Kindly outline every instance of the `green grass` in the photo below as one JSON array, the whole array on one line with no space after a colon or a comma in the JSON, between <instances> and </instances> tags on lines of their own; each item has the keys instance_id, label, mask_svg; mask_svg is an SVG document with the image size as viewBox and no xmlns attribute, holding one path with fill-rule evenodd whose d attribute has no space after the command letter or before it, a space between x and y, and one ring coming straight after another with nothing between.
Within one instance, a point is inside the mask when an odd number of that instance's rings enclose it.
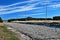
<instances>
[{"instance_id":1,"label":"green grass","mask_svg":"<svg viewBox=\"0 0 60 40\"><path fill-rule=\"evenodd\" d=\"M0 26L0 39L3 40L21 40L18 38L17 37L15 33L8 30L7 27L4 26Z\"/></svg>"}]
</instances>

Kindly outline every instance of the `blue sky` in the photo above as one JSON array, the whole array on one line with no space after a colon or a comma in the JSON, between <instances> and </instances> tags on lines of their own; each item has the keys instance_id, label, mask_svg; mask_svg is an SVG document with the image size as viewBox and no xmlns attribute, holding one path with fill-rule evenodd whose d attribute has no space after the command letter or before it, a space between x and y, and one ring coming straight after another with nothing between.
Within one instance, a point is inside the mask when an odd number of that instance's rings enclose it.
<instances>
[{"instance_id":1,"label":"blue sky","mask_svg":"<svg viewBox=\"0 0 60 40\"><path fill-rule=\"evenodd\" d=\"M58 0L1 0L0 3L0 18L1 16L3 20L6 20L14 18L25 18L31 16L29 17L40 18L45 18L46 16L46 5L47 7L47 16L48 18L52 18L54 16L60 16L60 1Z\"/></svg>"}]
</instances>

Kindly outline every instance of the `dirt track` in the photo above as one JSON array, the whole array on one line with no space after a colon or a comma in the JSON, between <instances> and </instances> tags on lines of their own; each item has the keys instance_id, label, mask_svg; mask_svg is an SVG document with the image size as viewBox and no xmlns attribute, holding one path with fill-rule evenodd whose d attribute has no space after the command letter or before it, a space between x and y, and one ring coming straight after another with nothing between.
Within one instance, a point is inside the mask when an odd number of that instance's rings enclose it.
<instances>
[{"instance_id":1,"label":"dirt track","mask_svg":"<svg viewBox=\"0 0 60 40\"><path fill-rule=\"evenodd\" d=\"M26 35L30 36L32 39L37 40L41 40L39 39L46 40L55 40L59 39L60 40L60 28L52 28L44 26L34 25L25 24L13 23L4 23L7 25L14 28L19 31L25 34Z\"/></svg>"}]
</instances>

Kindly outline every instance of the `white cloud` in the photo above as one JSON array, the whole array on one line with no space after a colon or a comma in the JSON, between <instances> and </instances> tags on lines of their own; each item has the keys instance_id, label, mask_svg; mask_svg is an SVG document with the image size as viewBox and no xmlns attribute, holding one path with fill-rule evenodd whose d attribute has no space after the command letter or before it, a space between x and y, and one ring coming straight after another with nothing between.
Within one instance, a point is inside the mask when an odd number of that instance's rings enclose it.
<instances>
[{"instance_id":1,"label":"white cloud","mask_svg":"<svg viewBox=\"0 0 60 40\"><path fill-rule=\"evenodd\" d=\"M0 8L5 8L13 6L18 5L25 3L29 3L38 1L40 0L27 0L29 1L18 2L10 5L4 6L0 6Z\"/></svg>"},{"instance_id":2,"label":"white cloud","mask_svg":"<svg viewBox=\"0 0 60 40\"><path fill-rule=\"evenodd\" d=\"M22 16L35 16L44 14L46 13L38 13L34 14L24 15Z\"/></svg>"},{"instance_id":3,"label":"white cloud","mask_svg":"<svg viewBox=\"0 0 60 40\"><path fill-rule=\"evenodd\" d=\"M33 7L40 3L41 2L37 2L37 3L27 5L21 6L14 7L10 8L1 8L0 11L8 10L19 9L27 7Z\"/></svg>"},{"instance_id":4,"label":"white cloud","mask_svg":"<svg viewBox=\"0 0 60 40\"><path fill-rule=\"evenodd\" d=\"M49 0L44 0L46 1L42 1L42 3L43 5L50 4L51 1Z\"/></svg>"},{"instance_id":5,"label":"white cloud","mask_svg":"<svg viewBox=\"0 0 60 40\"><path fill-rule=\"evenodd\" d=\"M38 13L40 14L36 13L38 14L31 14L33 15L37 15L46 14L44 13Z\"/></svg>"},{"instance_id":6,"label":"white cloud","mask_svg":"<svg viewBox=\"0 0 60 40\"><path fill-rule=\"evenodd\" d=\"M35 13L37 14L32 14L28 16L32 16L44 14L46 13Z\"/></svg>"},{"instance_id":7,"label":"white cloud","mask_svg":"<svg viewBox=\"0 0 60 40\"><path fill-rule=\"evenodd\" d=\"M4 7L0 6L0 15L3 14L8 14L18 12L28 11L30 10L39 9L43 7L34 7L39 4L39 5L42 4L49 3L51 1L45 1L41 2L40 0L30 0L28 1L20 2L9 5L5 6ZM26 5L22 6L15 6L18 5L23 4L24 3L28 3ZM36 3L35 4L35 2L36 2ZM32 5L32 3L33 3L33 4ZM11 7L12 6L14 7Z\"/></svg>"},{"instance_id":8,"label":"white cloud","mask_svg":"<svg viewBox=\"0 0 60 40\"><path fill-rule=\"evenodd\" d=\"M9 5L1 7L0 8L5 8L17 5L30 2L32 1L25 1L23 2L19 2Z\"/></svg>"},{"instance_id":9,"label":"white cloud","mask_svg":"<svg viewBox=\"0 0 60 40\"><path fill-rule=\"evenodd\" d=\"M0 13L4 14L9 14L17 12L29 11L30 10L39 9L41 7L34 8L26 7L24 8L16 10L18 9L14 10L5 12L7 11L4 11L0 12ZM0 15L1 15L2 14L0 14Z\"/></svg>"},{"instance_id":10,"label":"white cloud","mask_svg":"<svg viewBox=\"0 0 60 40\"><path fill-rule=\"evenodd\" d=\"M49 6L49 7L55 8L59 8L60 6L60 4L54 4Z\"/></svg>"},{"instance_id":11,"label":"white cloud","mask_svg":"<svg viewBox=\"0 0 60 40\"><path fill-rule=\"evenodd\" d=\"M28 5L22 6L21 6L10 8L4 8L0 9L0 14L8 14L18 12L27 11L37 9L42 8L40 7L35 7L36 5L40 3L41 2L36 2L38 3L31 4L27 6ZM10 11L9 12L9 10L10 10Z\"/></svg>"}]
</instances>

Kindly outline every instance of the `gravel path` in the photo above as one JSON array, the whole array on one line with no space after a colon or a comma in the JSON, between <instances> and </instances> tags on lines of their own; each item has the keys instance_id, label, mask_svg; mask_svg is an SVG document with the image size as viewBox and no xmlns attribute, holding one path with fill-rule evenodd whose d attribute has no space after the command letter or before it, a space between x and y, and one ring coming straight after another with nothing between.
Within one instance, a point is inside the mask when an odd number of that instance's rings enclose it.
<instances>
[{"instance_id":1,"label":"gravel path","mask_svg":"<svg viewBox=\"0 0 60 40\"><path fill-rule=\"evenodd\" d=\"M4 23L9 26L10 26L23 33L31 38L33 39L31 40L60 40L60 28L52 28L44 26L34 25L25 24L13 23Z\"/></svg>"}]
</instances>

